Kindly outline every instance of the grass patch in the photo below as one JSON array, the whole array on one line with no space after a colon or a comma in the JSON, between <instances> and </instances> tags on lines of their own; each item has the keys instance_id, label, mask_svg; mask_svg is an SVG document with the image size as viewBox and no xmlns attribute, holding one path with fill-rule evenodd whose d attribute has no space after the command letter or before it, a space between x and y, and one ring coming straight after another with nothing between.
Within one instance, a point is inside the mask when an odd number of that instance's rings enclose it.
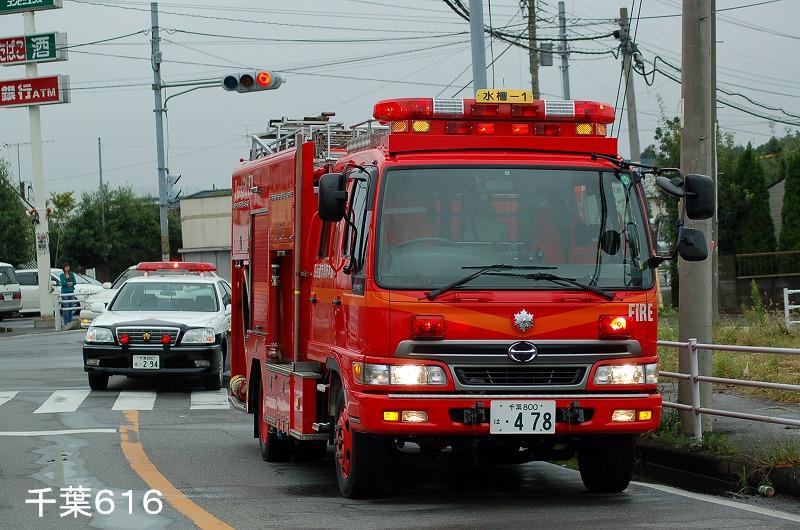
<instances>
[{"instance_id":1,"label":"grass patch","mask_svg":"<svg viewBox=\"0 0 800 530\"><path fill-rule=\"evenodd\" d=\"M800 348L800 335L789 332L786 328L782 313L767 311L760 305L750 309L745 309L741 315L723 322L715 326L713 332L713 342L719 344ZM800 356L736 353L737 352L713 351L714 376L792 384L800 384ZM778 402L789 403L800 403L800 393L788 391L734 386L729 388L737 392L758 396ZM658 347L662 370L671 371L678 371L678 352L676 348ZM659 328L659 340L679 340L676 319L660 319Z\"/></svg>"},{"instance_id":2,"label":"grass patch","mask_svg":"<svg viewBox=\"0 0 800 530\"><path fill-rule=\"evenodd\" d=\"M679 431L679 422L678 411L671 409L663 409L662 414L660 428L655 432L649 435L652 438L669 444L680 449L704 449L718 454L729 455L740 455L744 452L726 436L720 433L710 432L704 433L703 438L700 444L691 436L683 434Z\"/></svg>"}]
</instances>

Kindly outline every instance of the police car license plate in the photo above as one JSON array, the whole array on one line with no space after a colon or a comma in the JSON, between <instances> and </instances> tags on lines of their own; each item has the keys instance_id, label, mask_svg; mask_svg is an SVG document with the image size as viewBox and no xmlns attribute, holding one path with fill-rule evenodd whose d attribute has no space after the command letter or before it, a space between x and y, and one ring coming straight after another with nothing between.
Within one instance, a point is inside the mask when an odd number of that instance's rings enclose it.
<instances>
[{"instance_id":1,"label":"police car license plate","mask_svg":"<svg viewBox=\"0 0 800 530\"><path fill-rule=\"evenodd\" d=\"M160 357L157 355L133 355L132 364L133 369L160 369Z\"/></svg>"},{"instance_id":2,"label":"police car license plate","mask_svg":"<svg viewBox=\"0 0 800 530\"><path fill-rule=\"evenodd\" d=\"M493 400L490 407L490 434L555 434L556 413L556 402L551 400Z\"/></svg>"},{"instance_id":3,"label":"police car license plate","mask_svg":"<svg viewBox=\"0 0 800 530\"><path fill-rule=\"evenodd\" d=\"M13 298L13 294L11 293L3 293L3 300L6 301L11 301Z\"/></svg>"}]
</instances>

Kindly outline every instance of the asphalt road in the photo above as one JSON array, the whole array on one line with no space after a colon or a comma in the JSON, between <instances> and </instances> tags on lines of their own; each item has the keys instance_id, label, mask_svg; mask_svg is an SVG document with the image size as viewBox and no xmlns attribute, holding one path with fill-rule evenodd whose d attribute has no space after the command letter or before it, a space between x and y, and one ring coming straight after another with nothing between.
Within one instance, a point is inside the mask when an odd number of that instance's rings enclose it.
<instances>
[{"instance_id":1,"label":"asphalt road","mask_svg":"<svg viewBox=\"0 0 800 530\"><path fill-rule=\"evenodd\" d=\"M747 497L740 498L712 497L656 485L634 484L623 494L609 495L586 494L577 472L551 464L535 463L509 468L480 469L403 464L390 478L386 496L377 500L349 501L338 496L331 452L322 464L266 464L260 459L249 416L221 407L220 395L204 392L190 381L158 382L113 377L108 392L90 392L81 364L82 331L0 338L0 528L187 528L200 527L269 528L304 527L329 528L459 528L486 527L631 528L797 528L800 523L800 504L796 499ZM67 486L91 488L91 517L59 516L67 502L58 495ZM163 509L157 514L146 514L141 503L146 491L155 488L163 491ZM114 510L104 516L93 506L94 494L103 489L112 491L116 504ZM29 490L52 488L42 495L57 502L43 505L42 518ZM128 497L133 501L132 515L128 513ZM109 512L108 503L99 507Z\"/></svg>"}]
</instances>

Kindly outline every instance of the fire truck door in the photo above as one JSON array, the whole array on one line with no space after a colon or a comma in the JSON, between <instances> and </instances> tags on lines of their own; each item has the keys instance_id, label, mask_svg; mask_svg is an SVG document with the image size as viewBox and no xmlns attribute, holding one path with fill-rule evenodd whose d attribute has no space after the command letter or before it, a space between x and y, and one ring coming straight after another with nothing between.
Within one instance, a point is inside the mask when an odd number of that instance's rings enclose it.
<instances>
[{"instance_id":1,"label":"fire truck door","mask_svg":"<svg viewBox=\"0 0 800 530\"><path fill-rule=\"evenodd\" d=\"M310 302L311 310L310 350L317 353L322 359L326 356L333 341L332 329L333 325L333 308L335 297L335 272L333 268L334 236L337 226L330 222L322 222L317 218L313 223L321 223L321 229L311 232L320 234L316 255L314 260L313 277Z\"/></svg>"}]
</instances>

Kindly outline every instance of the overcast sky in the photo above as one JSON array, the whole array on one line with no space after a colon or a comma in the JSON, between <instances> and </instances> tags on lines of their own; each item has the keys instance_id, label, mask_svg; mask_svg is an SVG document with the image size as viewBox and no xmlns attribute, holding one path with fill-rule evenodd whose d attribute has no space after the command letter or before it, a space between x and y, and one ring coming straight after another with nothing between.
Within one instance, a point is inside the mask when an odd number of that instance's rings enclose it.
<instances>
[{"instance_id":1,"label":"overcast sky","mask_svg":"<svg viewBox=\"0 0 800 530\"><path fill-rule=\"evenodd\" d=\"M471 97L471 86L458 93L471 76L467 26L442 0L192 0L160 1L164 61L162 72L165 82L213 78L249 67L286 70L287 83L278 90L248 94L228 93L215 86L169 100L169 169L184 176L179 184L187 193L213 187L230 187L230 173L249 149L247 135L264 129L268 118L308 116L323 111L336 111L336 120L349 125L369 118L376 99L420 96ZM153 98L148 35L139 34L107 43L70 48L68 61L39 65L40 75L67 74L71 77L72 103L42 107L47 192L97 188L97 137L103 138L104 178L113 186L128 185L141 194L157 192ZM720 86L786 112L800 114L800 42L796 26L800 13L800 1L787 0L718 13L718 78ZM149 2L128 0L64 0L64 8L36 14L37 31L66 31L71 46L150 29ZM680 67L681 17L645 18L681 13L680 0L643 0L636 39L647 62L657 54ZM569 68L572 98L615 102L621 63L610 54L571 54ZM681 86L657 73L651 88L637 75L636 87L642 148L650 144L659 116L658 97L668 115L679 114ZM621 6L631 7L630 0L566 0L570 38L591 37L612 32ZM499 57L488 75L494 87L530 88L527 51L496 40L486 58ZM720 125L742 143L761 143L770 137L770 122L727 108L719 109ZM0 144L30 141L27 109L1 109L0 114ZM491 0L492 26L517 35L525 29L519 3L512 0ZM540 0L539 37L557 37L557 0ZM540 68L541 89L545 98L562 96L559 66ZM604 52L616 48L614 37L570 43L576 51ZM22 15L0 16L0 37L22 34ZM24 66L0 68L0 79L24 78ZM29 146L21 146L22 179L30 180ZM759 2L755 0L716 0L718 10ZM17 174L17 148L0 148L0 156L8 159ZM623 118L620 134L622 155L628 156L628 131ZM781 137L789 126L774 123L774 132ZM737 96L728 99L750 108L757 108ZM489 24L489 2L484 0L484 21ZM759 111L786 117L780 111ZM640 9L636 0L633 15Z\"/></svg>"}]
</instances>

